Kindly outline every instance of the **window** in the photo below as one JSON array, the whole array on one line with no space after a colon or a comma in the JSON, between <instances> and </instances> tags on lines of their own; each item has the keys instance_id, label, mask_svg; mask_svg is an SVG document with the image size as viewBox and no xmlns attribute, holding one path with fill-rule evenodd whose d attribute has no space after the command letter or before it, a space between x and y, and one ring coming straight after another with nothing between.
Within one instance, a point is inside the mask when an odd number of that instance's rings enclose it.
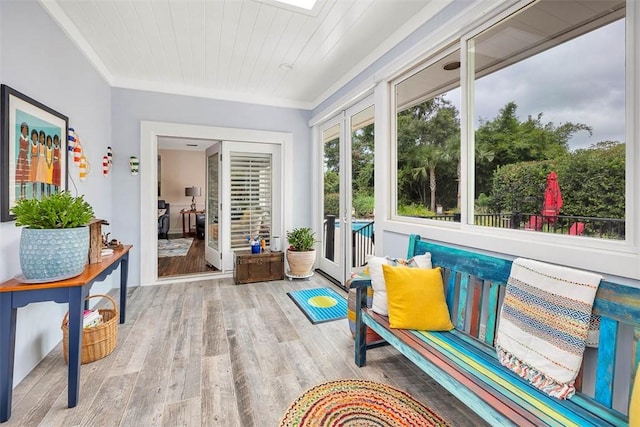
<instances>
[{"instance_id":1,"label":"window","mask_svg":"<svg viewBox=\"0 0 640 427\"><path fill-rule=\"evenodd\" d=\"M437 56L432 63L402 79L395 86L396 172L395 176L396 194L396 206L395 213L399 216L459 221L460 197L459 187L460 167L460 130L459 115L460 95L460 50L449 51Z\"/></svg>"},{"instance_id":2,"label":"window","mask_svg":"<svg viewBox=\"0 0 640 427\"><path fill-rule=\"evenodd\" d=\"M246 249L248 245L248 239L257 236L265 240L268 246L270 242L271 218L272 206L272 154L231 152L230 159L230 198L231 220L231 249Z\"/></svg>"},{"instance_id":3,"label":"window","mask_svg":"<svg viewBox=\"0 0 640 427\"><path fill-rule=\"evenodd\" d=\"M625 1L590 2L586 1L566 2L542 0L514 14L469 40L467 47L468 61L473 74L473 109L470 113L474 119L475 155L474 224L479 225L624 240L625 233Z\"/></svg>"},{"instance_id":4,"label":"window","mask_svg":"<svg viewBox=\"0 0 640 427\"><path fill-rule=\"evenodd\" d=\"M439 225L434 220L459 222L464 209L465 226L477 226L614 240L625 240L626 125L625 42L626 9L624 0L562 2L554 0L539 0L511 14L495 24L460 39L460 50L455 47L442 51L392 82L395 170L391 170L393 214L398 218L414 218L411 222ZM465 84L461 85L461 65L465 67Z\"/></svg>"}]
</instances>

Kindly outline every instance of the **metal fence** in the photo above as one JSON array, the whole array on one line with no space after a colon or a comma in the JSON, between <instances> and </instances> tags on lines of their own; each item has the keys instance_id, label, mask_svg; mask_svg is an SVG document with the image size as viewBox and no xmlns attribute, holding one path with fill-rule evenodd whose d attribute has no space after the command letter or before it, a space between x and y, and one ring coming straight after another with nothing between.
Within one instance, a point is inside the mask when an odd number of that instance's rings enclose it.
<instances>
[{"instance_id":1,"label":"metal fence","mask_svg":"<svg viewBox=\"0 0 640 427\"><path fill-rule=\"evenodd\" d=\"M366 260L366 255L374 255L375 232L374 227L374 222L369 222L362 226L354 229L351 231L352 252L352 267L364 266Z\"/></svg>"},{"instance_id":2,"label":"metal fence","mask_svg":"<svg viewBox=\"0 0 640 427\"><path fill-rule=\"evenodd\" d=\"M548 233L573 235L615 240L625 240L625 220L619 219L562 215L552 216L524 213L500 213L496 214L474 214L474 224L487 227L517 229ZM374 255L375 237L374 222L372 221L354 228L351 232L351 267L364 266L367 255ZM325 243L324 257L334 262L336 251L336 217L332 215L327 215L324 222L323 239ZM440 215L422 218L433 219L441 221L460 222L460 214Z\"/></svg>"},{"instance_id":3,"label":"metal fence","mask_svg":"<svg viewBox=\"0 0 640 427\"><path fill-rule=\"evenodd\" d=\"M374 222L372 221L355 227L351 231L351 255L352 253L351 267L364 266L367 255L373 255L374 251L375 237ZM332 215L327 215L324 222L323 239L325 243L324 250L324 257L329 260L335 261L336 247L336 217Z\"/></svg>"},{"instance_id":4,"label":"metal fence","mask_svg":"<svg viewBox=\"0 0 640 427\"><path fill-rule=\"evenodd\" d=\"M577 235L616 240L625 240L625 223L624 219L600 218L568 215L544 216L539 214L521 213L478 214L474 215L474 224L488 227L518 229L559 234ZM460 221L460 216L455 215L438 215L427 218L445 221Z\"/></svg>"}]
</instances>

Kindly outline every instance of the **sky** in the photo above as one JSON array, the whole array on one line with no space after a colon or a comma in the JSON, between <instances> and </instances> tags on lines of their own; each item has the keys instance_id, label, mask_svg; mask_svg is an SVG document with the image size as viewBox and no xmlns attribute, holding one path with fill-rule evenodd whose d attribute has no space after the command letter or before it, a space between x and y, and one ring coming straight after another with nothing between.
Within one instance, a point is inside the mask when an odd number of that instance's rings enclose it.
<instances>
[{"instance_id":1,"label":"sky","mask_svg":"<svg viewBox=\"0 0 640 427\"><path fill-rule=\"evenodd\" d=\"M479 125L479 118L485 121L494 119L502 107L512 100L518 105L517 116L522 122L530 115L534 117L543 112L542 123L552 122L557 126L564 122L581 123L592 127L593 135L589 136L588 132L582 131L575 134L569 142L570 149L586 148L598 142L608 140L625 142L625 82L624 75L625 54L624 49L625 25L624 20L620 20L478 80L475 85L475 127ZM449 93L454 104L459 107L459 90Z\"/></svg>"}]
</instances>

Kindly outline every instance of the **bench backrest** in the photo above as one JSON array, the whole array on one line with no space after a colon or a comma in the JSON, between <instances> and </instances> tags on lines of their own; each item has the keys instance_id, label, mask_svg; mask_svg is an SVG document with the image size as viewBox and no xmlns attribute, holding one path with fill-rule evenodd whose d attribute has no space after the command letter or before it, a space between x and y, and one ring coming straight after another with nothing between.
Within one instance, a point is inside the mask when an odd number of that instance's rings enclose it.
<instances>
[{"instance_id":1,"label":"bench backrest","mask_svg":"<svg viewBox=\"0 0 640 427\"><path fill-rule=\"evenodd\" d=\"M576 382L577 395L573 398L579 401L584 400L585 405L599 404L626 413L631 384L640 360L640 288L603 280L600 284L593 309L594 313L601 316L599 349L587 349L581 375ZM423 240L418 235L411 235L407 258L430 252L433 266L442 268L445 282L447 301L457 333L464 334L472 344L485 349L488 353L492 352L501 304L512 263L511 259L484 254Z\"/></svg>"}]
</instances>

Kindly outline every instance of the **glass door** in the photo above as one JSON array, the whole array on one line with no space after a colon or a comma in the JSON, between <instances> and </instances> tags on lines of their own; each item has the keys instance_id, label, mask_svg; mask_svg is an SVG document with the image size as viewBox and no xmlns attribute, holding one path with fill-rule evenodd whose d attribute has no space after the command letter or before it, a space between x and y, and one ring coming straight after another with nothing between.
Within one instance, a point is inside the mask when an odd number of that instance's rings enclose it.
<instances>
[{"instance_id":1,"label":"glass door","mask_svg":"<svg viewBox=\"0 0 640 427\"><path fill-rule=\"evenodd\" d=\"M345 241L344 228L341 223L346 217L341 195L343 188L341 170L341 153L343 137L342 133L343 125L342 116L328 123L321 129L322 165L322 217L321 237L320 239L321 247L318 265L322 271L339 280L344 276L344 247L343 242Z\"/></svg>"},{"instance_id":2,"label":"glass door","mask_svg":"<svg viewBox=\"0 0 640 427\"><path fill-rule=\"evenodd\" d=\"M207 262L222 272L233 271L233 251L250 249L249 243L251 239L265 240L266 247L270 246L272 236L279 236L283 229L282 196L283 180L280 145L268 143L222 141L207 149L207 212L205 236L207 244L205 248L205 257Z\"/></svg>"},{"instance_id":3,"label":"glass door","mask_svg":"<svg viewBox=\"0 0 640 427\"><path fill-rule=\"evenodd\" d=\"M368 99L350 108L321 127L323 204L322 202L321 255L318 265L320 269L342 284L352 271L364 265L367 256L374 253L375 234L374 229L374 109L372 98Z\"/></svg>"},{"instance_id":4,"label":"glass door","mask_svg":"<svg viewBox=\"0 0 640 427\"><path fill-rule=\"evenodd\" d=\"M349 161L350 171L348 184L350 191L348 196L351 213L351 221L349 230L350 264L352 270L362 267L365 263L368 256L374 254L375 237L374 222L375 213L374 206L374 119L375 111L374 106L367 101L364 105L360 104L348 110L348 122L349 126L348 143L350 155Z\"/></svg>"},{"instance_id":5,"label":"glass door","mask_svg":"<svg viewBox=\"0 0 640 427\"><path fill-rule=\"evenodd\" d=\"M207 160L207 174L206 179L207 184L206 193L207 197L206 202L206 216L205 239L206 243L205 250L205 261L218 270L222 271L222 259L221 242L222 230L220 229L221 219L221 203L220 199L221 171L221 163L220 142L206 150Z\"/></svg>"}]
</instances>

